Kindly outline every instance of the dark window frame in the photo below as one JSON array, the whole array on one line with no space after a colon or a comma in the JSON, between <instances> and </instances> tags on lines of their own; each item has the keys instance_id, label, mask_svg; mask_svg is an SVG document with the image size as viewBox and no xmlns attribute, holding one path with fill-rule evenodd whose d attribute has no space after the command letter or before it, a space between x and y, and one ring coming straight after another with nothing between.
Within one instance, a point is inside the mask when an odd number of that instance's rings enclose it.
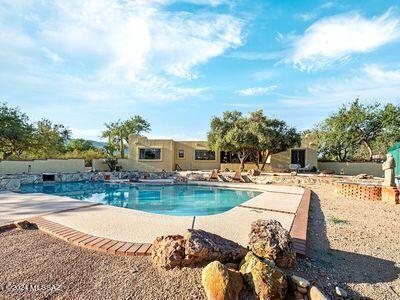
<instances>
[{"instance_id":1,"label":"dark window frame","mask_svg":"<svg viewBox=\"0 0 400 300\"><path fill-rule=\"evenodd\" d=\"M185 157L185 150L183 149L179 149L178 152L178 158L180 159L184 159Z\"/></svg>"},{"instance_id":2,"label":"dark window frame","mask_svg":"<svg viewBox=\"0 0 400 300\"><path fill-rule=\"evenodd\" d=\"M162 158L162 149L158 147L152 147L150 148L139 148L139 160L161 160ZM151 157L151 155L154 155L154 157ZM150 154L148 151L151 151ZM146 152L147 151L147 154Z\"/></svg>"},{"instance_id":3,"label":"dark window frame","mask_svg":"<svg viewBox=\"0 0 400 300\"><path fill-rule=\"evenodd\" d=\"M197 149L195 149L195 153L194 157L196 161L215 161L216 159L216 152L211 150ZM198 152L207 153L208 155L207 157L203 155L198 156Z\"/></svg>"}]
</instances>

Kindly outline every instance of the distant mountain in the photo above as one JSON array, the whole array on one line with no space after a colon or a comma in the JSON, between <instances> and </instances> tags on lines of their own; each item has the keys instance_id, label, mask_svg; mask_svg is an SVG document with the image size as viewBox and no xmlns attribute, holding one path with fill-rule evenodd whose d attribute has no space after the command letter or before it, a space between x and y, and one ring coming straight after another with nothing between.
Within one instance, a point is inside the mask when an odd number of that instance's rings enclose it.
<instances>
[{"instance_id":1,"label":"distant mountain","mask_svg":"<svg viewBox=\"0 0 400 300\"><path fill-rule=\"evenodd\" d=\"M92 143L95 148L102 148L108 143L104 142L90 140L86 140L91 143ZM127 147L125 150L125 154L127 155L129 154L129 150Z\"/></svg>"},{"instance_id":2,"label":"distant mountain","mask_svg":"<svg viewBox=\"0 0 400 300\"><path fill-rule=\"evenodd\" d=\"M106 142L102 142L91 140L86 140L91 143L92 143L95 148L102 148L107 144Z\"/></svg>"}]
</instances>

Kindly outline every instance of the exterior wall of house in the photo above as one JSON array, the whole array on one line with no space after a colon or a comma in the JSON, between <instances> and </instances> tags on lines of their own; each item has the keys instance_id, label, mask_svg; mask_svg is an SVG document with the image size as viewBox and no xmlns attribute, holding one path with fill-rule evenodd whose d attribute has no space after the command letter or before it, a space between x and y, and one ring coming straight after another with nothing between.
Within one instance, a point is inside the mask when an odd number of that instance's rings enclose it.
<instances>
[{"instance_id":1,"label":"exterior wall of house","mask_svg":"<svg viewBox=\"0 0 400 300\"><path fill-rule=\"evenodd\" d=\"M36 174L45 173L55 173L62 172L66 173L79 172L85 172L85 166L84 159L45 159L41 160L22 160L18 161L14 160L6 160L0 161L0 174L9 174L32 173Z\"/></svg>"},{"instance_id":2,"label":"exterior wall of house","mask_svg":"<svg viewBox=\"0 0 400 300\"><path fill-rule=\"evenodd\" d=\"M287 170L289 165L290 163L291 165L291 151L294 150L305 150L305 166L309 165L312 167L317 167L318 163L318 159L316 150L309 148L292 148L294 149L289 149L286 151L271 155L269 162L270 171L276 172L278 171Z\"/></svg>"},{"instance_id":3,"label":"exterior wall of house","mask_svg":"<svg viewBox=\"0 0 400 300\"><path fill-rule=\"evenodd\" d=\"M163 170L167 171L171 171L175 169L174 148L174 141L167 139L159 139L155 140L151 139L141 136L131 135L129 139L129 157L126 162L125 169L123 165L122 167L126 170L134 170L154 172L159 172ZM160 159L140 159L139 156L140 149L145 149L148 148L157 148L161 149L161 155Z\"/></svg>"},{"instance_id":4,"label":"exterior wall of house","mask_svg":"<svg viewBox=\"0 0 400 300\"><path fill-rule=\"evenodd\" d=\"M155 139L151 139L141 136L131 135L129 141L129 158L126 160L119 160L118 164L125 170L154 171L171 171L175 170L177 166L183 170L194 170L229 169L236 170L236 164L221 164L219 151L216 151L215 160L195 160L195 150L208 150L206 141L179 141ZM277 172L287 170L291 160L291 149L283 152L271 155L266 166L265 171ZM139 159L139 152L141 148L161 148L161 158L158 160ZM306 165L317 166L317 154L315 150L308 148L298 148L305 149L306 153L305 157ZM102 170L107 169L107 166L101 162L94 162L93 166L95 170ZM245 169L255 168L254 164L246 164ZM184 153L184 157L178 157L181 149Z\"/></svg>"},{"instance_id":5,"label":"exterior wall of house","mask_svg":"<svg viewBox=\"0 0 400 300\"><path fill-rule=\"evenodd\" d=\"M220 159L219 150L215 154L215 160L195 160L195 150L208 150L207 143L203 141L175 141L174 144L175 159L175 163L183 170L203 170L220 169ZM184 158L179 158L178 154L180 149L184 151Z\"/></svg>"},{"instance_id":6,"label":"exterior wall of house","mask_svg":"<svg viewBox=\"0 0 400 300\"><path fill-rule=\"evenodd\" d=\"M195 150L208 150L206 142L202 141L179 141L155 139L150 139L140 136L131 135L129 141L129 158L125 161L121 161L122 170L156 171L164 170L168 172L175 170L177 165L183 170L202 170L215 169L220 167L220 162L219 153L216 153L216 157L215 160L195 160ZM139 152L141 148L161 148L161 158L157 160L139 159ZM184 155L183 159L178 157L179 150L184 150Z\"/></svg>"}]
</instances>

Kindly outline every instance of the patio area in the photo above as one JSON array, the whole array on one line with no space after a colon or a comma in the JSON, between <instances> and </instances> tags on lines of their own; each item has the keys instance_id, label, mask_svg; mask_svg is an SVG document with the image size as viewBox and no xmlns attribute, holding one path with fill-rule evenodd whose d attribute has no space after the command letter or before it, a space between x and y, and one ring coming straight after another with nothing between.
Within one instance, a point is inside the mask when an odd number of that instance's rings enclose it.
<instances>
[{"instance_id":1,"label":"patio area","mask_svg":"<svg viewBox=\"0 0 400 300\"><path fill-rule=\"evenodd\" d=\"M39 220L34 218L40 217L44 222L38 226L50 233L63 229L70 229L80 233L80 243L84 241L84 235L87 235L87 241L93 236L116 242L109 248L119 242L151 244L157 236L176 234L181 234L188 228L200 229L214 233L243 245L247 244L250 227L252 222L258 219L273 219L277 220L294 235L296 251L305 255L305 248L307 224L307 216L303 213L308 211L308 202L306 192L303 188L296 187L239 183L203 182L192 182L198 185L215 186L263 191L263 193L221 214L205 216L174 216L157 214L72 199L53 195L35 194L1 193L0 198L0 203L4 203L0 212L0 222L5 223L22 219ZM302 212L298 214L299 205L303 202L307 206ZM64 237L64 239L72 242L77 239L78 235L74 235L75 239ZM55 224L62 226L51 230L50 226ZM70 237L72 232L65 231ZM61 234L55 235L63 238ZM82 247L86 243L81 243Z\"/></svg>"}]
</instances>

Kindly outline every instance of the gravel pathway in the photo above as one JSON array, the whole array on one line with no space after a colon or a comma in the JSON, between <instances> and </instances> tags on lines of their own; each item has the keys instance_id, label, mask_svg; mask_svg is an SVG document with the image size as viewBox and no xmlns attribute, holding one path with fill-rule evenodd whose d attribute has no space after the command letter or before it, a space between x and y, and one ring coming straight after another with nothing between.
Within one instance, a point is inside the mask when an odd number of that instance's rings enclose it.
<instances>
[{"instance_id":1,"label":"gravel pathway","mask_svg":"<svg viewBox=\"0 0 400 300\"><path fill-rule=\"evenodd\" d=\"M0 234L0 299L48 299L205 299L201 284L201 268L166 271L154 267L148 257L120 257L98 253L76 247L36 230L11 230ZM334 289L337 285L343 288L352 296L368 299L400 299L400 205L395 206L382 203L352 200L336 195L332 186L310 186L313 191L310 210L309 231L309 258L299 260L295 273L317 283L328 295L334 298ZM241 299L252 299L248 293L241 293ZM28 287L21 284L30 284L34 286Z\"/></svg>"}]
</instances>

